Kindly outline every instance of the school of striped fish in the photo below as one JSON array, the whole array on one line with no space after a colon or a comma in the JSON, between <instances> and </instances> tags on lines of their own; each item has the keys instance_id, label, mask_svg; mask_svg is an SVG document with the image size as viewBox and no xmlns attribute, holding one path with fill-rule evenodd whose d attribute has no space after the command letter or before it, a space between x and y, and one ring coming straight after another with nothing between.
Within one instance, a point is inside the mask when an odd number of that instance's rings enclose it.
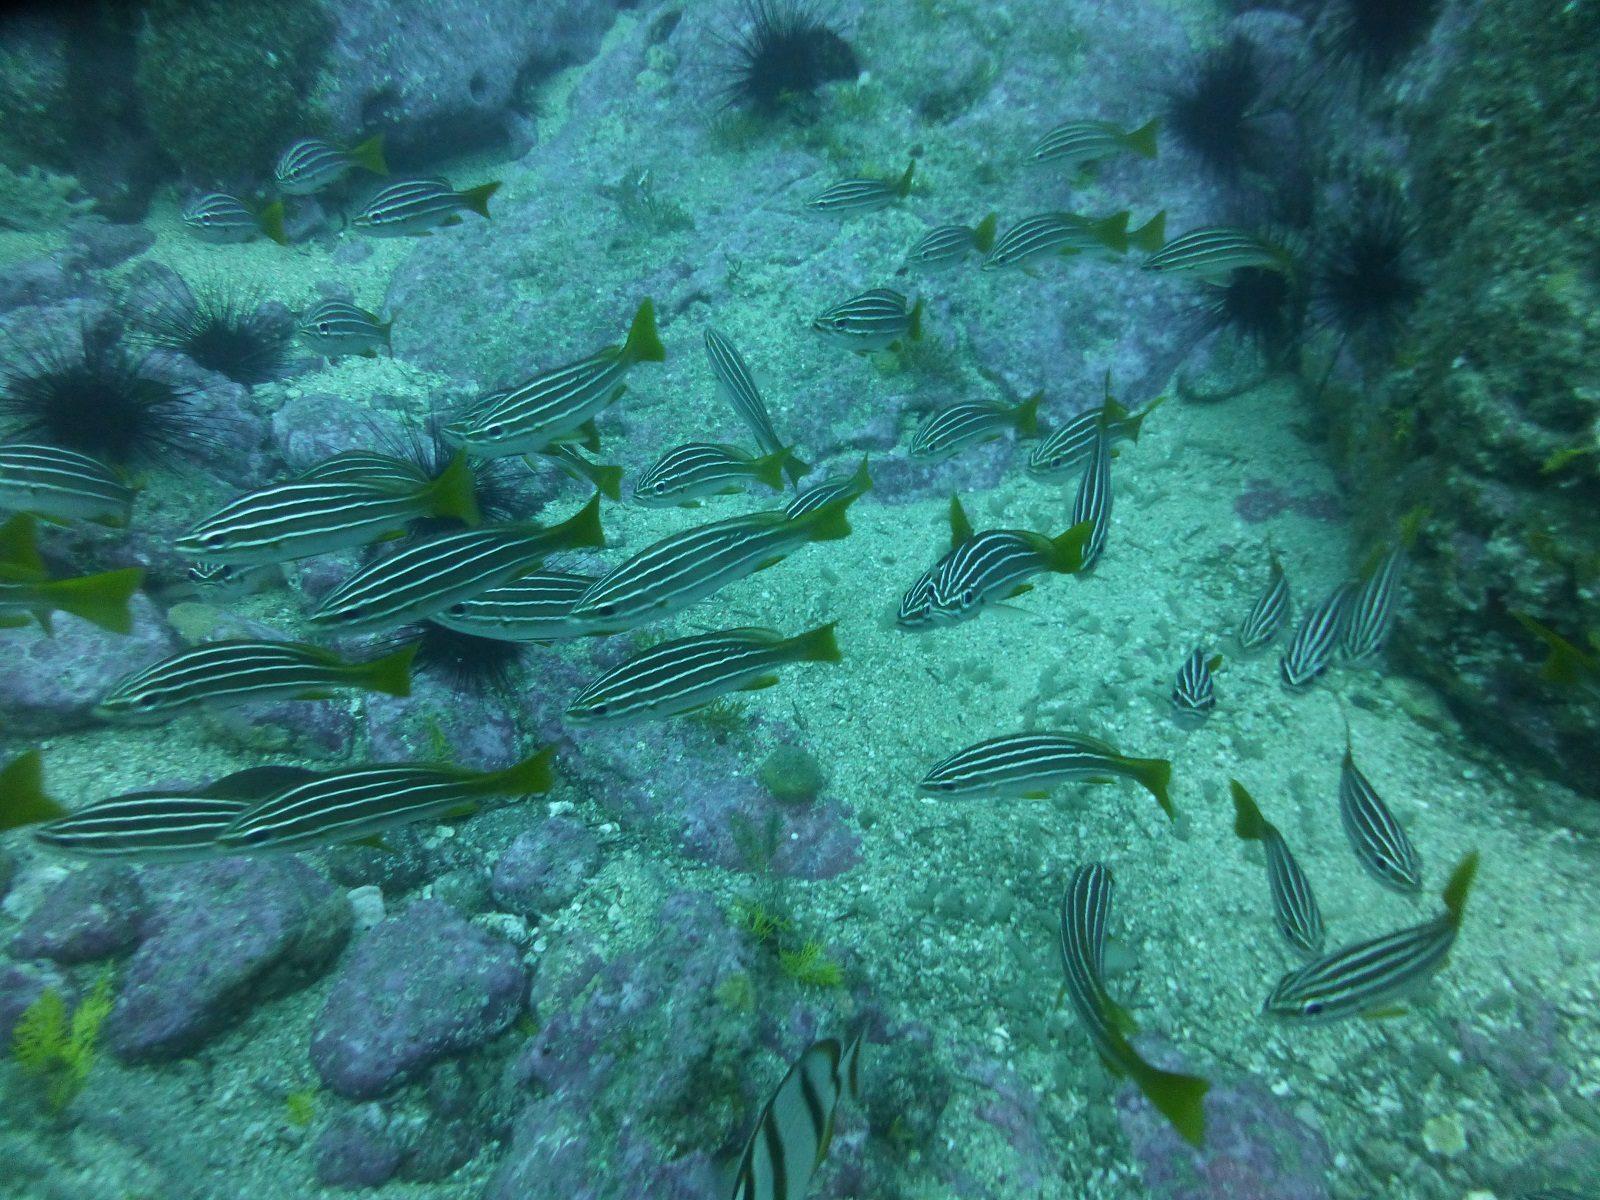
<instances>
[{"instance_id":1,"label":"school of striped fish","mask_svg":"<svg viewBox=\"0 0 1600 1200\"><path fill-rule=\"evenodd\" d=\"M697 331L710 380L750 432L749 446L704 440L669 448L632 479L632 503L684 512L675 530L604 568L572 569L570 552L605 548L606 504L619 500L621 469L583 456L600 450L596 423L667 350L645 297L617 341L438 415L449 458L434 472L376 448L346 452L221 505L178 539L197 585L243 587L253 571L341 551L382 546L304 615L314 633L390 635L428 621L477 636L520 644L630 633L712 600L727 585L850 532L849 509L871 489L870 463L820 479L774 426L753 372L733 340L713 326ZM449 763L364 763L336 770L264 766L195 786L63 799L48 789L46 754L29 750L0 768L0 823L65 856L163 862L372 842L401 825L458 819L484 804L548 793L559 768L549 747L496 771L470 771ZM1049 412L1045 397L965 400L929 414L911 436L907 458L936 465L1001 437L1028 444L1026 476L1061 493L1061 520L1048 529L977 528L952 496L948 549L903 592L894 620L910 636L929 637L1069 575L1087 586L1099 561L1117 551L1112 522L1114 490L1162 396L1136 410L1115 398L1109 375L1100 398L1064 416ZM1330 943L1309 877L1242 781L1231 780L1238 838L1263 846L1268 881L1261 926L1274 928L1301 963L1262 989L1264 1015L1293 1022L1389 1013L1443 967L1461 929L1478 856L1463 857L1440 890L1442 911L1412 927ZM1205 633L1172 675L1173 721L1192 726L1229 707L1225 655L1279 651L1284 689L1303 693L1336 667L1377 661L1394 629L1416 515L1326 597L1298 597L1278 555L1263 547L1260 597L1241 605L1236 629ZM124 529L135 519L136 489L105 464L46 444L0 444L0 626L50 622L60 612L125 632L139 570L56 579L38 550L41 525L89 521ZM1291 251L1243 230L1205 227L1167 239L1162 211L1133 228L1128 214L1035 213L1007 225L995 214L934 227L906 250L907 271L1036 270L1086 254L1117 260L1138 252L1144 269L1218 283L1236 269L1299 270ZM204 643L138 669L106 690L95 712L107 722L159 722L196 709L367 692L406 696L416 645L382 646L352 659L315 643L232 639ZM808 630L733 627L661 641L633 653L570 697L564 713L574 726L658 720L702 708L732 693L781 686L783 674L838 662L852 650L830 621ZM1112 745L1083 729L1021 729L963 747L928 746L925 775L900 785L954 803L1045 797L1064 787L1131 782L1175 822L1172 782L1182 763ZM1112 995L1103 957L1114 882L1109 865L1088 860L1070 873L1058 911L1065 994L1085 1041L1113 1075L1128 1078L1189 1143L1205 1140L1204 1077L1155 1067L1135 1044L1135 1021ZM735 1200L800 1200L828 1151L839 1102L861 1096L863 1031L811 1045L777 1086L746 1143L731 1193ZM274 172L283 197L306 197L356 172L384 179L350 225L368 236L427 235L489 213L497 182L459 189L444 179L389 179L378 137L350 148L308 138L284 150ZM1424 857L1348 743L1327 752L1353 868L1405 896L1425 892ZM485 521L475 497L475 468L493 459L554 460L597 493L561 519ZM924 301L883 285L840 300L811 321L815 333L858 354L875 354L922 338ZM1077 119L1045 133L1023 157L1046 168L1075 167L1113 154L1155 158L1159 128ZM382 354L395 318L327 300L299 314L298 333L320 355ZM285 199L260 207L214 192L186 207L182 224L204 241L284 240ZM809 214L844 221L912 198L915 162L896 178L836 180L803 202ZM694 512L737 496L759 506L702 520Z\"/></svg>"}]
</instances>

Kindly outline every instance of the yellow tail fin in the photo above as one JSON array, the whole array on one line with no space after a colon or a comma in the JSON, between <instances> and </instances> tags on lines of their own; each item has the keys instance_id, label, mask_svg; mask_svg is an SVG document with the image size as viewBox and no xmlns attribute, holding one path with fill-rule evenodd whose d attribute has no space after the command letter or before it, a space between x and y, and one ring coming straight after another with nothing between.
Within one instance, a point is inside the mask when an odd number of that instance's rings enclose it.
<instances>
[{"instance_id":1,"label":"yellow tail fin","mask_svg":"<svg viewBox=\"0 0 1600 1200\"><path fill-rule=\"evenodd\" d=\"M381 132L349 149L349 156L358 167L377 175L388 175L389 171L383 153L383 135Z\"/></svg>"},{"instance_id":2,"label":"yellow tail fin","mask_svg":"<svg viewBox=\"0 0 1600 1200\"><path fill-rule=\"evenodd\" d=\"M623 347L623 356L630 364L646 361L660 362L665 360L665 349L659 337L656 322L653 301L647 297L640 304L631 323L630 330Z\"/></svg>"},{"instance_id":3,"label":"yellow tail fin","mask_svg":"<svg viewBox=\"0 0 1600 1200\"><path fill-rule=\"evenodd\" d=\"M132 616L128 603L143 582L143 568L127 568L73 579L56 581L39 585L41 593L50 605L113 633L126 634L132 631Z\"/></svg>"},{"instance_id":4,"label":"yellow tail fin","mask_svg":"<svg viewBox=\"0 0 1600 1200\"><path fill-rule=\"evenodd\" d=\"M457 451L443 472L424 490L431 515L457 519L470 526L478 524L482 517L475 495L475 480L470 461L465 451Z\"/></svg>"},{"instance_id":5,"label":"yellow tail fin","mask_svg":"<svg viewBox=\"0 0 1600 1200\"><path fill-rule=\"evenodd\" d=\"M456 193L463 206L486 219L490 219L489 200L502 185L500 181L493 181Z\"/></svg>"},{"instance_id":6,"label":"yellow tail fin","mask_svg":"<svg viewBox=\"0 0 1600 1200\"><path fill-rule=\"evenodd\" d=\"M1263 839L1269 826L1251 795L1238 780L1230 780L1230 788L1236 809L1235 832L1238 837L1247 840L1259 840Z\"/></svg>"},{"instance_id":7,"label":"yellow tail fin","mask_svg":"<svg viewBox=\"0 0 1600 1200\"><path fill-rule=\"evenodd\" d=\"M398 697L410 696L411 691L411 672L412 664L421 642L414 642L402 647L390 654L361 665L357 669L359 678L364 686L371 690Z\"/></svg>"},{"instance_id":8,"label":"yellow tail fin","mask_svg":"<svg viewBox=\"0 0 1600 1200\"><path fill-rule=\"evenodd\" d=\"M14 829L63 816L67 811L43 791L42 754L37 750L31 750L14 759L0 771L0 830Z\"/></svg>"},{"instance_id":9,"label":"yellow tail fin","mask_svg":"<svg viewBox=\"0 0 1600 1200\"><path fill-rule=\"evenodd\" d=\"M548 745L506 770L483 776L479 781L478 790L491 794L523 795L548 793L554 783L552 764L555 748Z\"/></svg>"},{"instance_id":10,"label":"yellow tail fin","mask_svg":"<svg viewBox=\"0 0 1600 1200\"><path fill-rule=\"evenodd\" d=\"M835 637L836 623L831 622L790 639L790 646L795 661L842 662L842 656Z\"/></svg>"}]
</instances>

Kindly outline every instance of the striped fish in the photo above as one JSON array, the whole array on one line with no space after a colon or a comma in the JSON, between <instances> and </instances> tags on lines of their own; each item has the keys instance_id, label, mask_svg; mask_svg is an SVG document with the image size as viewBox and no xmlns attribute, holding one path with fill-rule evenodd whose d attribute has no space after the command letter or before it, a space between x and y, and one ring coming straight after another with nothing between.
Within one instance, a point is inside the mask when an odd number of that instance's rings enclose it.
<instances>
[{"instance_id":1,"label":"striped fish","mask_svg":"<svg viewBox=\"0 0 1600 1200\"><path fill-rule=\"evenodd\" d=\"M1070 880L1061 905L1059 943L1066 991L1078 1019L1100 1059L1115 1075L1131 1077L1141 1091L1186 1140L1197 1147L1203 1144L1205 1123L1202 1100L1210 1085L1200 1077L1165 1071L1150 1065L1134 1048L1128 1038L1138 1029L1129 1013L1109 997L1104 981L1104 946L1114 883L1110 868L1097 862L1078 866Z\"/></svg>"},{"instance_id":2,"label":"striped fish","mask_svg":"<svg viewBox=\"0 0 1600 1200\"><path fill-rule=\"evenodd\" d=\"M847 179L833 184L807 199L804 206L812 212L842 216L852 216L880 210L909 195L914 177L915 164L913 160L898 179L890 180L867 178Z\"/></svg>"},{"instance_id":3,"label":"striped fish","mask_svg":"<svg viewBox=\"0 0 1600 1200\"><path fill-rule=\"evenodd\" d=\"M174 543L177 551L193 558L232 564L279 563L358 546L400 535L411 521L438 515L475 525L479 518L471 466L465 455L459 453L437 479L419 483L414 475L403 485L400 478L378 479L369 474L356 478L334 476L304 478L269 486L232 501L179 536ZM370 471L376 456L363 454L361 458L342 458L341 470Z\"/></svg>"},{"instance_id":4,"label":"striped fish","mask_svg":"<svg viewBox=\"0 0 1600 1200\"><path fill-rule=\"evenodd\" d=\"M87 520L119 528L128 525L135 493L112 470L89 456L47 444L9 443L0 445L0 512L27 513L53 521Z\"/></svg>"},{"instance_id":5,"label":"striped fish","mask_svg":"<svg viewBox=\"0 0 1600 1200\"><path fill-rule=\"evenodd\" d=\"M1074 167L1123 152L1131 153L1147 158L1157 158L1157 138L1160 122L1158 117L1131 131L1124 131L1113 123L1099 120L1083 120L1068 122L1053 128L1029 150L1027 157L1031 163Z\"/></svg>"},{"instance_id":6,"label":"striped fish","mask_svg":"<svg viewBox=\"0 0 1600 1200\"><path fill-rule=\"evenodd\" d=\"M859 1068L861 1037L859 1032L843 1049L835 1038L814 1042L788 1072L764 1108L743 1150L734 1178L731 1200L804 1200L814 1174L826 1156L831 1141L838 1102L847 1091L853 1100L860 1097Z\"/></svg>"},{"instance_id":7,"label":"striped fish","mask_svg":"<svg viewBox=\"0 0 1600 1200\"><path fill-rule=\"evenodd\" d=\"M907 297L892 289L876 288L855 296L828 309L812 320L813 330L860 353L886 349L904 340L920 341L923 301L919 298L914 306L910 306Z\"/></svg>"},{"instance_id":8,"label":"striped fish","mask_svg":"<svg viewBox=\"0 0 1600 1200\"><path fill-rule=\"evenodd\" d=\"M741 354L728 338L716 329L708 327L704 334L706 352L719 388L736 412L750 428L764 454L772 455L787 450L776 432L753 376ZM796 483L809 471L809 465L791 454L785 469L792 481Z\"/></svg>"},{"instance_id":9,"label":"striped fish","mask_svg":"<svg viewBox=\"0 0 1600 1200\"><path fill-rule=\"evenodd\" d=\"M282 580L282 570L275 564L237 565L209 562L197 562L186 568L185 577L187 583L194 593L210 600L234 599L265 589Z\"/></svg>"},{"instance_id":10,"label":"striped fish","mask_svg":"<svg viewBox=\"0 0 1600 1200\"><path fill-rule=\"evenodd\" d=\"M187 230L202 241L221 244L246 242L263 235L280 244L288 244L284 229L284 208L281 201L275 201L258 210L253 209L237 197L223 193L209 193L197 197L182 209L179 220Z\"/></svg>"},{"instance_id":11,"label":"striped fish","mask_svg":"<svg viewBox=\"0 0 1600 1200\"><path fill-rule=\"evenodd\" d=\"M596 496L577 514L554 526L520 522L436 535L363 568L326 595L309 617L312 624L355 632L384 631L436 615L456 603L487 591L530 571L556 550L605 545L599 517L599 500Z\"/></svg>"},{"instance_id":12,"label":"striped fish","mask_svg":"<svg viewBox=\"0 0 1600 1200\"><path fill-rule=\"evenodd\" d=\"M588 685L565 711L568 721L576 725L612 724L666 717L699 708L730 692L765 689L778 683L777 668L793 662L842 662L832 622L793 637L786 637L768 628L740 628L666 641L635 655Z\"/></svg>"},{"instance_id":13,"label":"striped fish","mask_svg":"<svg viewBox=\"0 0 1600 1200\"><path fill-rule=\"evenodd\" d=\"M1129 248L1154 249L1162 245L1166 212L1160 212L1138 230L1129 231L1130 212L1124 210L1102 218L1091 218L1064 212L1039 213L1024 218L1001 234L980 265L984 271L1030 267L1047 258L1072 256L1085 253L1124 255Z\"/></svg>"},{"instance_id":14,"label":"striped fish","mask_svg":"<svg viewBox=\"0 0 1600 1200\"><path fill-rule=\"evenodd\" d=\"M1593 1196L1585 1196L1574 1190L1562 1187L1542 1188L1531 1191L1520 1193L1515 1200L1593 1200Z\"/></svg>"},{"instance_id":15,"label":"striped fish","mask_svg":"<svg viewBox=\"0 0 1600 1200\"><path fill-rule=\"evenodd\" d=\"M1372 564L1350 594L1341 635L1341 649L1348 660L1358 663L1372 659L1381 651L1393 626L1398 592L1407 557L1403 547L1396 545Z\"/></svg>"},{"instance_id":16,"label":"striped fish","mask_svg":"<svg viewBox=\"0 0 1600 1200\"><path fill-rule=\"evenodd\" d=\"M112 797L70 813L44 792L40 754L31 750L0 770L0 829L27 827L37 843L57 852L83 858L118 858L142 861L187 861L229 853L216 845L218 834L262 798L315 776L313 772L295 767L258 767L235 773L204 788L140 791Z\"/></svg>"},{"instance_id":17,"label":"striped fish","mask_svg":"<svg viewBox=\"0 0 1600 1200\"><path fill-rule=\"evenodd\" d=\"M1124 440L1137 443L1145 418L1166 400L1160 396L1138 414L1131 414L1108 394L1102 405L1086 410L1046 436L1032 449L1026 469L1030 476L1043 482L1068 479L1092 458L1099 426L1103 417L1112 446Z\"/></svg>"},{"instance_id":18,"label":"striped fish","mask_svg":"<svg viewBox=\"0 0 1600 1200\"><path fill-rule=\"evenodd\" d=\"M915 629L928 628L939 622L934 612L933 582L939 563L924 572L903 595L897 614L897 624L904 628ZM950 550L954 551L974 535L969 519L957 496L953 495L949 506Z\"/></svg>"},{"instance_id":19,"label":"striped fish","mask_svg":"<svg viewBox=\"0 0 1600 1200\"><path fill-rule=\"evenodd\" d=\"M296 141L284 151L275 165L274 174L279 190L290 195L310 195L334 183L353 170L360 169L378 175L388 175L382 147L383 137L381 132L348 149L342 149L322 139L306 138Z\"/></svg>"},{"instance_id":20,"label":"striped fish","mask_svg":"<svg viewBox=\"0 0 1600 1200\"><path fill-rule=\"evenodd\" d=\"M447 607L428 618L436 624L476 637L519 643L534 643L568 639L603 632L574 619L570 613L578 598L596 581L594 576L540 569Z\"/></svg>"},{"instance_id":21,"label":"striped fish","mask_svg":"<svg viewBox=\"0 0 1600 1200\"><path fill-rule=\"evenodd\" d=\"M485 458L521 455L545 449L555 443L583 439L596 416L623 394L625 374L639 362L663 362L666 354L657 332L653 302L646 298L637 309L623 344L608 346L580 360L541 373L517 387L490 395L442 427L445 439Z\"/></svg>"},{"instance_id":22,"label":"striped fish","mask_svg":"<svg viewBox=\"0 0 1600 1200\"><path fill-rule=\"evenodd\" d=\"M1086 523L1091 530L1083 551L1082 573L1088 573L1094 569L1103 553L1109 532L1113 503L1111 476L1111 431L1108 421L1111 412L1103 406L1096 426L1093 445L1078 486L1071 519L1074 527Z\"/></svg>"},{"instance_id":23,"label":"striped fish","mask_svg":"<svg viewBox=\"0 0 1600 1200\"><path fill-rule=\"evenodd\" d=\"M930 628L935 622L933 615L933 586L934 570L930 568L922 573L916 581L903 595L898 608L896 618L897 624L904 628L913 629Z\"/></svg>"},{"instance_id":24,"label":"striped fish","mask_svg":"<svg viewBox=\"0 0 1600 1200\"><path fill-rule=\"evenodd\" d=\"M30 514L18 514L0 526L0 629L18 628L35 619L48 634L54 612L65 612L113 633L130 634L133 624L130 602L144 580L142 568L127 568L67 579L51 579L37 547L37 519Z\"/></svg>"},{"instance_id":25,"label":"striped fish","mask_svg":"<svg viewBox=\"0 0 1600 1200\"><path fill-rule=\"evenodd\" d=\"M1386 804L1356 765L1347 732L1347 745L1341 768L1339 798L1341 822L1353 851L1365 870L1383 886L1404 894L1417 894L1422 886L1420 862L1411 841Z\"/></svg>"},{"instance_id":26,"label":"striped fish","mask_svg":"<svg viewBox=\"0 0 1600 1200\"><path fill-rule=\"evenodd\" d=\"M1278 635L1290 607L1290 593L1285 573L1277 554L1271 554L1271 571L1266 589L1256 601L1238 632L1238 639L1241 649L1248 654L1266 648Z\"/></svg>"},{"instance_id":27,"label":"striped fish","mask_svg":"<svg viewBox=\"0 0 1600 1200\"><path fill-rule=\"evenodd\" d=\"M997 230L998 214L989 212L975 227L956 224L939 226L927 232L907 252L905 263L906 268L933 271L948 269L962 263L971 254L987 255L993 247Z\"/></svg>"},{"instance_id":28,"label":"striped fish","mask_svg":"<svg viewBox=\"0 0 1600 1200\"><path fill-rule=\"evenodd\" d=\"M871 489L872 484L867 461L864 457L856 471L849 475L834 475L798 494L783 510L791 519L802 517L834 502L848 498L853 501Z\"/></svg>"},{"instance_id":29,"label":"striped fish","mask_svg":"<svg viewBox=\"0 0 1600 1200\"><path fill-rule=\"evenodd\" d=\"M1289 646L1280 658L1280 676L1285 686L1294 691L1308 686L1326 670L1339 643L1347 605L1353 584L1345 583L1340 585L1302 619Z\"/></svg>"},{"instance_id":30,"label":"striped fish","mask_svg":"<svg viewBox=\"0 0 1600 1200\"><path fill-rule=\"evenodd\" d=\"M909 456L916 461L933 462L943 461L966 449L1002 437L1007 430L1015 430L1019 439L1032 439L1038 436L1037 412L1043 393L1037 392L1015 406L996 401L973 401L961 402L932 412L919 425L910 443Z\"/></svg>"},{"instance_id":31,"label":"striped fish","mask_svg":"<svg viewBox=\"0 0 1600 1200\"><path fill-rule=\"evenodd\" d=\"M791 455L787 449L758 457L732 445L717 443L689 443L671 449L641 474L633 486L634 501L648 507L666 507L698 504L707 497L740 493L753 483L780 492L785 490L785 471L789 467Z\"/></svg>"},{"instance_id":32,"label":"striped fish","mask_svg":"<svg viewBox=\"0 0 1600 1200\"><path fill-rule=\"evenodd\" d=\"M556 443L537 452L538 458L554 463L562 472L570 477L593 486L600 495L612 500L620 500L623 471L621 466L596 462L587 458L575 447L566 443ZM523 455L524 461L532 470L538 460L532 455Z\"/></svg>"},{"instance_id":33,"label":"striped fish","mask_svg":"<svg viewBox=\"0 0 1600 1200\"><path fill-rule=\"evenodd\" d=\"M448 765L376 764L327 773L269 795L234 820L217 838L218 845L232 852L290 851L371 838L400 825L470 814L482 798L492 796L523 796L548 792L552 785L552 748L546 747L506 770L483 773Z\"/></svg>"},{"instance_id":34,"label":"striped fish","mask_svg":"<svg viewBox=\"0 0 1600 1200\"><path fill-rule=\"evenodd\" d=\"M1252 796L1238 780L1231 780L1230 787L1236 810L1235 833L1242 839L1261 842L1265 853L1269 886L1276 924L1282 936L1298 953L1313 958L1321 954L1325 943L1325 930L1321 914L1308 880L1278 829L1264 818Z\"/></svg>"},{"instance_id":35,"label":"striped fish","mask_svg":"<svg viewBox=\"0 0 1600 1200\"><path fill-rule=\"evenodd\" d=\"M1188 658L1178 672L1171 695L1171 702L1175 718L1182 722L1199 722L1209 717L1215 706L1213 675L1223 662L1222 655L1208 656L1198 646Z\"/></svg>"},{"instance_id":36,"label":"striped fish","mask_svg":"<svg viewBox=\"0 0 1600 1200\"><path fill-rule=\"evenodd\" d=\"M398 488L416 487L430 482L430 476L416 462L396 456L368 450L352 450L341 453L305 469L295 479L301 482L348 482L389 485Z\"/></svg>"},{"instance_id":37,"label":"striped fish","mask_svg":"<svg viewBox=\"0 0 1600 1200\"><path fill-rule=\"evenodd\" d=\"M382 321L378 316L347 301L330 299L311 306L301 314L296 327L299 336L319 354L330 357L354 355L370 358L377 357L380 349L389 350L392 321Z\"/></svg>"},{"instance_id":38,"label":"striped fish","mask_svg":"<svg viewBox=\"0 0 1600 1200\"><path fill-rule=\"evenodd\" d=\"M269 699L323 699L343 689L368 690L401 697L410 695L410 669L417 645L409 645L377 659L358 663L347 662L329 650L304 643L224 640L189 648L122 679L100 700L94 714L108 718L164 718L194 707L224 708Z\"/></svg>"},{"instance_id":39,"label":"striped fish","mask_svg":"<svg viewBox=\"0 0 1600 1200\"><path fill-rule=\"evenodd\" d=\"M1084 567L1085 549L1093 530L1082 522L1053 537L1025 530L997 529L974 532L954 546L933 569L931 618L937 624L951 624L977 617L984 607L1021 595L1033 587L1026 581L1041 573L1075 574Z\"/></svg>"},{"instance_id":40,"label":"striped fish","mask_svg":"<svg viewBox=\"0 0 1600 1200\"><path fill-rule=\"evenodd\" d=\"M678 612L730 583L775 564L808 542L842 539L851 531L845 512L857 496L847 493L796 518L781 510L763 511L734 517L684 530L663 538L611 570L592 585L572 608L573 617L595 628L618 632Z\"/></svg>"},{"instance_id":41,"label":"striped fish","mask_svg":"<svg viewBox=\"0 0 1600 1200\"><path fill-rule=\"evenodd\" d=\"M1171 274L1185 274L1218 284L1225 283L1232 271L1245 268L1260 268L1292 275L1295 269L1294 261L1287 249L1248 231L1231 227L1205 227L1188 232L1166 243L1147 257L1143 264L1144 269Z\"/></svg>"},{"instance_id":42,"label":"striped fish","mask_svg":"<svg viewBox=\"0 0 1600 1200\"><path fill-rule=\"evenodd\" d=\"M350 222L354 228L373 237L428 236L434 229L462 224L464 212L473 212L486 219L490 217L489 200L502 184L497 180L459 191L447 181L440 179L412 179L398 181L380 188Z\"/></svg>"},{"instance_id":43,"label":"striped fish","mask_svg":"<svg viewBox=\"0 0 1600 1200\"><path fill-rule=\"evenodd\" d=\"M1466 901L1477 871L1479 857L1475 851L1467 854L1455 868L1443 893L1444 912L1430 921L1334 951L1284 975L1268 996L1261 1011L1269 1016L1298 1020L1332 1020L1356 1015L1379 1016L1397 1014L1394 1003L1434 975L1444 964L1460 930Z\"/></svg>"},{"instance_id":44,"label":"striped fish","mask_svg":"<svg viewBox=\"0 0 1600 1200\"><path fill-rule=\"evenodd\" d=\"M1149 791L1170 818L1177 816L1170 797L1171 765L1168 760L1135 758L1124 755L1104 741L1081 734L1028 732L981 741L945 758L931 768L918 785L924 792L938 795L1005 798L1043 798L1063 783L1105 783L1110 776L1127 778Z\"/></svg>"}]
</instances>

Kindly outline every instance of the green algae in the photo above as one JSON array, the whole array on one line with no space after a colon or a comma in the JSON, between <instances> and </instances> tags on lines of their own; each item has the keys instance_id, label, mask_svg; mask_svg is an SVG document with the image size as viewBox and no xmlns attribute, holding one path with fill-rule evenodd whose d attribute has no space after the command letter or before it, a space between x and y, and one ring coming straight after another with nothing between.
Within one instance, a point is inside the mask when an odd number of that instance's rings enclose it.
<instances>
[{"instance_id":1,"label":"green algae","mask_svg":"<svg viewBox=\"0 0 1600 1200\"><path fill-rule=\"evenodd\" d=\"M111 975L103 974L84 998L71 1009L60 991L50 986L21 1014L13 1032L13 1057L21 1069L36 1080L47 1108L54 1113L61 1113L80 1092L94 1064L99 1031L112 1006Z\"/></svg>"}]
</instances>

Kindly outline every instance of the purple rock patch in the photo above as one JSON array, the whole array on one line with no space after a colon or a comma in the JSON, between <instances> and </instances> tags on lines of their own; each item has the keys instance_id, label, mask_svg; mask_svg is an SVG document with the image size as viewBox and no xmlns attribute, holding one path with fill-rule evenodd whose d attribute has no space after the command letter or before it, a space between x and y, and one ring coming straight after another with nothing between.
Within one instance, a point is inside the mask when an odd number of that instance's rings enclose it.
<instances>
[{"instance_id":1,"label":"purple rock patch","mask_svg":"<svg viewBox=\"0 0 1600 1200\"><path fill-rule=\"evenodd\" d=\"M144 899L135 871L129 866L93 863L61 879L24 923L9 947L14 958L48 959L67 964L88 962L130 951L139 941Z\"/></svg>"},{"instance_id":2,"label":"purple rock patch","mask_svg":"<svg viewBox=\"0 0 1600 1200\"><path fill-rule=\"evenodd\" d=\"M564 906L576 896L597 867L600 855L598 842L584 825L565 816L550 817L534 829L518 835L497 861L489 884L496 903L505 911L531 917Z\"/></svg>"},{"instance_id":3,"label":"purple rock patch","mask_svg":"<svg viewBox=\"0 0 1600 1200\"><path fill-rule=\"evenodd\" d=\"M482 1045L509 1027L523 1007L527 981L515 947L472 926L447 904L425 899L378 924L359 941L342 966L316 1023L310 1059L326 1085L340 1095L369 1100L401 1086L438 1060Z\"/></svg>"}]
</instances>

